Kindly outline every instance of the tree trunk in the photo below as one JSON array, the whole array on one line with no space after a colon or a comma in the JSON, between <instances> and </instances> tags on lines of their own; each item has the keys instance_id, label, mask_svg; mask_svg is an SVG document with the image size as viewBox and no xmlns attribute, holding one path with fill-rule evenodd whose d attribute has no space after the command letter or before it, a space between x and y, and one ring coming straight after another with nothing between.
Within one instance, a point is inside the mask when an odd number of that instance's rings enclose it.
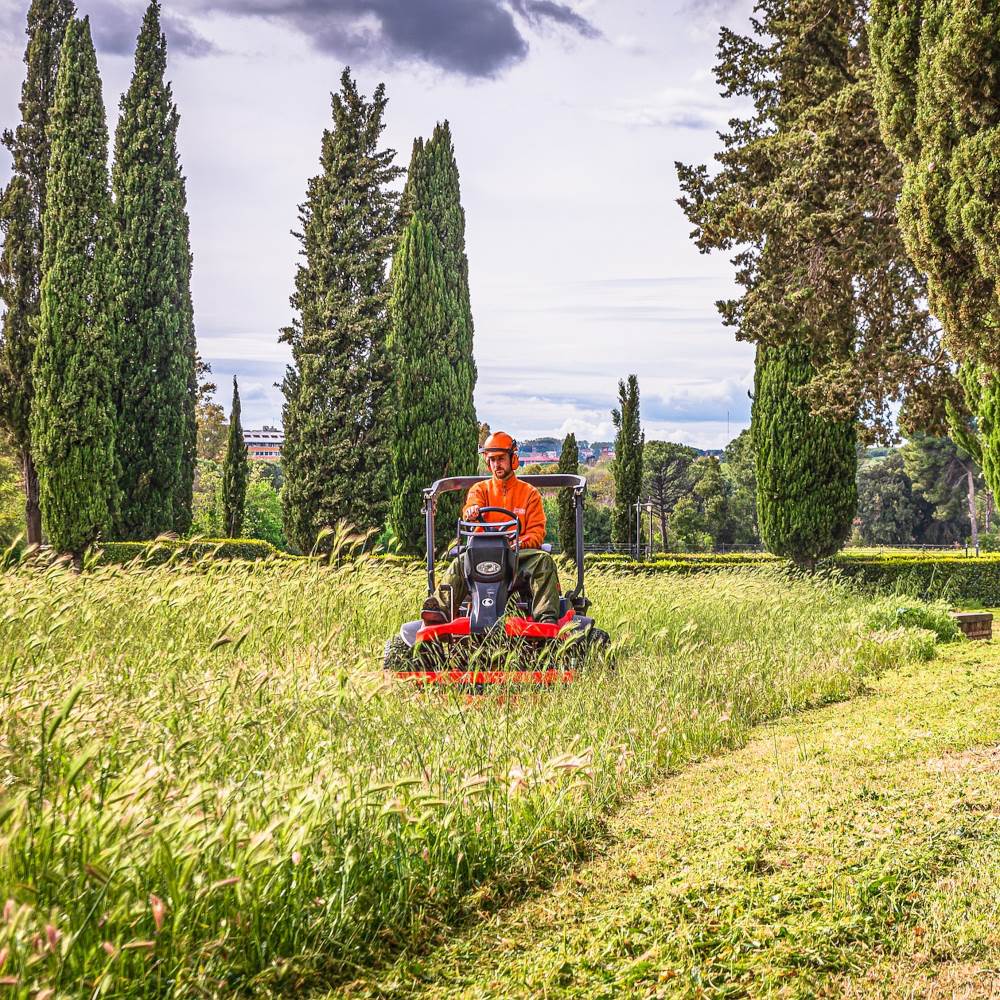
<instances>
[{"instance_id":1,"label":"tree trunk","mask_svg":"<svg viewBox=\"0 0 1000 1000\"><path fill-rule=\"evenodd\" d=\"M38 476L31 455L25 448L22 452L22 468L25 496L25 509L27 540L29 545L42 545L42 534Z\"/></svg>"},{"instance_id":2,"label":"tree trunk","mask_svg":"<svg viewBox=\"0 0 1000 1000\"><path fill-rule=\"evenodd\" d=\"M978 554L979 546L978 525L976 512L975 491L974 476L971 468L966 468L967 480L967 495L973 546Z\"/></svg>"},{"instance_id":3,"label":"tree trunk","mask_svg":"<svg viewBox=\"0 0 1000 1000\"><path fill-rule=\"evenodd\" d=\"M667 514L665 506L661 504L659 512L660 516L662 551L666 554L668 545L667 538Z\"/></svg>"}]
</instances>

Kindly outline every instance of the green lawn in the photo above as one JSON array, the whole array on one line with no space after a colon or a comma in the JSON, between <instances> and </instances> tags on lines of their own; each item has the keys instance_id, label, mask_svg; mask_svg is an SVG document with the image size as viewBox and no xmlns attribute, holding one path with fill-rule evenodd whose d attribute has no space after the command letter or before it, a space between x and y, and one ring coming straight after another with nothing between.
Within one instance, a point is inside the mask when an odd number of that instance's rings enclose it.
<instances>
[{"instance_id":1,"label":"green lawn","mask_svg":"<svg viewBox=\"0 0 1000 1000\"><path fill-rule=\"evenodd\" d=\"M613 819L611 844L594 858L521 906L490 915L419 961L411 960L351 985L349 996L574 997L655 996L728 997L988 997L1000 992L1000 643L956 643L931 663L904 666L876 681L868 695L759 728L748 746L687 768L642 796Z\"/></svg>"}]
</instances>

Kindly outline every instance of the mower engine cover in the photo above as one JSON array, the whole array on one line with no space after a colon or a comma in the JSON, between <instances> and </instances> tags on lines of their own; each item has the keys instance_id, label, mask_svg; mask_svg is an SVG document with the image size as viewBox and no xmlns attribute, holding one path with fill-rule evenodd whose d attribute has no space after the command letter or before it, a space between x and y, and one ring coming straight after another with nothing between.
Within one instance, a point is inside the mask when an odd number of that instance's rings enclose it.
<instances>
[{"instance_id":1,"label":"mower engine cover","mask_svg":"<svg viewBox=\"0 0 1000 1000\"><path fill-rule=\"evenodd\" d=\"M470 612L470 631L475 634L486 632L495 626L504 613L514 573L514 556L505 535L484 533L470 536L464 557L464 571L468 584L471 603Z\"/></svg>"}]
</instances>

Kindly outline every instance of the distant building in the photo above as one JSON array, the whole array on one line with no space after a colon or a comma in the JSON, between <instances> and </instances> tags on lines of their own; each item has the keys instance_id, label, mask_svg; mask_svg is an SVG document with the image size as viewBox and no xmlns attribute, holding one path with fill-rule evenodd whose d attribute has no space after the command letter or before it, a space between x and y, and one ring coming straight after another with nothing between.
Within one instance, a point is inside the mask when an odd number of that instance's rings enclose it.
<instances>
[{"instance_id":1,"label":"distant building","mask_svg":"<svg viewBox=\"0 0 1000 1000\"><path fill-rule=\"evenodd\" d=\"M248 451L248 456L250 460L280 461L284 438L283 432L275 428L266 427L262 429L244 429L244 438Z\"/></svg>"}]
</instances>

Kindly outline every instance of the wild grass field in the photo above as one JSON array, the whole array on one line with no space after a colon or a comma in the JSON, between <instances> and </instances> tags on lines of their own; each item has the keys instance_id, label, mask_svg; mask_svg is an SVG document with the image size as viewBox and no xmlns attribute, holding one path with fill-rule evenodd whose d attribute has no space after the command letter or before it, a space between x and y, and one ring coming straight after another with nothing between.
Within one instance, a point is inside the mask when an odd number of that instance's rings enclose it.
<instances>
[{"instance_id":1,"label":"wild grass field","mask_svg":"<svg viewBox=\"0 0 1000 1000\"><path fill-rule=\"evenodd\" d=\"M386 681L379 666L384 639L419 607L424 577L418 570L361 560L333 566L310 560L243 563L206 560L191 565L95 567L84 573L14 567L0 575L0 981L10 997L289 995L347 980L403 951L417 952L465 914L516 894L582 854L600 835L607 815L656 777L721 749L744 744L752 725L794 710L847 697L888 667L932 655L935 635L920 624L950 632L944 608L864 597L834 580L794 580L768 568L664 579L590 575L595 614L614 637L615 669L597 665L565 688L513 697L411 692Z\"/></svg>"}]
</instances>

